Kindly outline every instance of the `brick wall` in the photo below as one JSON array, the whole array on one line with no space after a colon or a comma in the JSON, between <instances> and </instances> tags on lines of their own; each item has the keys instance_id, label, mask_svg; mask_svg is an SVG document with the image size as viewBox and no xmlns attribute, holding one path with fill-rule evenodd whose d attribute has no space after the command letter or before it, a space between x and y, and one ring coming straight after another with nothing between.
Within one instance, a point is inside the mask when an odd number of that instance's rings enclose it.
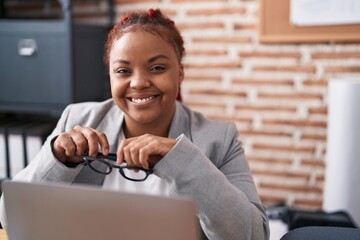
<instances>
[{"instance_id":1,"label":"brick wall","mask_svg":"<svg viewBox=\"0 0 360 240\"><path fill-rule=\"evenodd\" d=\"M184 102L193 109L202 112L210 118L236 122L243 143L249 163L262 200L267 204L284 202L292 206L314 209L321 208L325 166L327 119L327 85L330 78L353 76L360 77L360 43L354 44L260 44L257 37L258 0L151 0L114 0L116 4L116 11L118 15L129 10L138 9L159 8L174 20L181 31L185 41L187 53L184 63L186 71L182 89ZM85 18L95 12L99 18L104 17L104 5L97 6L103 11L94 10L94 0L87 4L75 5L74 14L79 18Z\"/></svg>"}]
</instances>

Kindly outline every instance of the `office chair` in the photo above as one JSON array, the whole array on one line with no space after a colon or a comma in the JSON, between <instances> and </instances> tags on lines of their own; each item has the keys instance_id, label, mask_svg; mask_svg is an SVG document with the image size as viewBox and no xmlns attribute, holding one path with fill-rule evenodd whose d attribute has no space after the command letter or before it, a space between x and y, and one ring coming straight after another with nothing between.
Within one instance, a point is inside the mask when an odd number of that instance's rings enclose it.
<instances>
[{"instance_id":1,"label":"office chair","mask_svg":"<svg viewBox=\"0 0 360 240\"><path fill-rule=\"evenodd\" d=\"M360 240L360 229L358 228L335 227L317 226L308 226L294 229L285 234L280 240Z\"/></svg>"}]
</instances>

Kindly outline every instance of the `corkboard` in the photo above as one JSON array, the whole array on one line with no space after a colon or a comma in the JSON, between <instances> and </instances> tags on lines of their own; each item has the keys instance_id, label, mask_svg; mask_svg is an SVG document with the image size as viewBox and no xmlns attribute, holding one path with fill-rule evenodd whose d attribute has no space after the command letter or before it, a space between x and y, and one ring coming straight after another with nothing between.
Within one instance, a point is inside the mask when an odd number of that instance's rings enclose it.
<instances>
[{"instance_id":1,"label":"corkboard","mask_svg":"<svg viewBox=\"0 0 360 240\"><path fill-rule=\"evenodd\" d=\"M290 0L260 0L259 25L259 41L262 43L316 43L323 42L321 43L330 42L360 42L360 24L339 25L323 26L312 26L300 27L291 24L289 19L290 13Z\"/></svg>"}]
</instances>

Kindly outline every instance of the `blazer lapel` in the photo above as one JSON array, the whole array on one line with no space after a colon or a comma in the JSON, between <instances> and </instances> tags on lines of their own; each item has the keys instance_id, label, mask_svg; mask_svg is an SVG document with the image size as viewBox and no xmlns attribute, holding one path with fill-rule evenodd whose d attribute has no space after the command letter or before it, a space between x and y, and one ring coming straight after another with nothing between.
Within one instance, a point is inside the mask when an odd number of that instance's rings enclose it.
<instances>
[{"instance_id":1,"label":"blazer lapel","mask_svg":"<svg viewBox=\"0 0 360 240\"><path fill-rule=\"evenodd\" d=\"M120 109L114 104L106 114L103 118L96 129L100 131L105 133L108 139L110 146L110 152L112 153L116 152L118 144L118 140L123 121L124 115ZM84 167L76 177L73 183L76 184L85 184L96 185L100 186L104 183L105 175L97 173L88 167ZM106 167L104 164L104 168Z\"/></svg>"},{"instance_id":2,"label":"blazer lapel","mask_svg":"<svg viewBox=\"0 0 360 240\"><path fill-rule=\"evenodd\" d=\"M169 133L169 138L171 138L175 139L181 135L182 134L183 134L189 139L192 141L192 138L190 128L190 119L188 113L183 106L183 105L178 102L176 102L176 108L170 128Z\"/></svg>"},{"instance_id":3,"label":"blazer lapel","mask_svg":"<svg viewBox=\"0 0 360 240\"><path fill-rule=\"evenodd\" d=\"M105 133L108 139L108 141L110 145L110 149L109 149L111 153L116 153L116 152L118 145L118 141L124 118L124 115L122 111L114 104L113 106L104 117L103 119L98 126L97 129L98 130Z\"/></svg>"}]
</instances>

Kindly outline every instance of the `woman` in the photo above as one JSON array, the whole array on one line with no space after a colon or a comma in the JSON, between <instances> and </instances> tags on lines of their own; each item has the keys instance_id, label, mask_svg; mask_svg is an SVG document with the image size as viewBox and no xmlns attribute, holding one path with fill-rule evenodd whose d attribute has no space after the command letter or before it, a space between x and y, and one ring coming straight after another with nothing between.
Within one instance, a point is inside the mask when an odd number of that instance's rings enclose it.
<instances>
[{"instance_id":1,"label":"woman","mask_svg":"<svg viewBox=\"0 0 360 240\"><path fill-rule=\"evenodd\" d=\"M36 157L29 166L15 176L15 180L39 182L47 181L94 184L107 189L119 190L168 196L173 195L189 197L195 200L202 229L209 239L269 239L268 221L265 212L257 193L241 144L238 140L237 129L233 123L218 122L207 120L202 114L192 111L178 101L181 81L185 78L182 62L184 52L183 41L173 22L159 11L151 9L147 12L133 12L123 17L120 23L115 26L109 34L106 44L105 62L109 70L112 98L101 103L90 102L70 105L64 111L56 127ZM154 172L145 181L135 182L125 178L117 171L113 171L108 175L99 174L92 168L83 166L84 155L95 158L101 151L103 155L116 152L118 166L125 163L128 167L135 166L133 174L150 169ZM1 216L2 223L6 226L5 216Z\"/></svg>"}]
</instances>

